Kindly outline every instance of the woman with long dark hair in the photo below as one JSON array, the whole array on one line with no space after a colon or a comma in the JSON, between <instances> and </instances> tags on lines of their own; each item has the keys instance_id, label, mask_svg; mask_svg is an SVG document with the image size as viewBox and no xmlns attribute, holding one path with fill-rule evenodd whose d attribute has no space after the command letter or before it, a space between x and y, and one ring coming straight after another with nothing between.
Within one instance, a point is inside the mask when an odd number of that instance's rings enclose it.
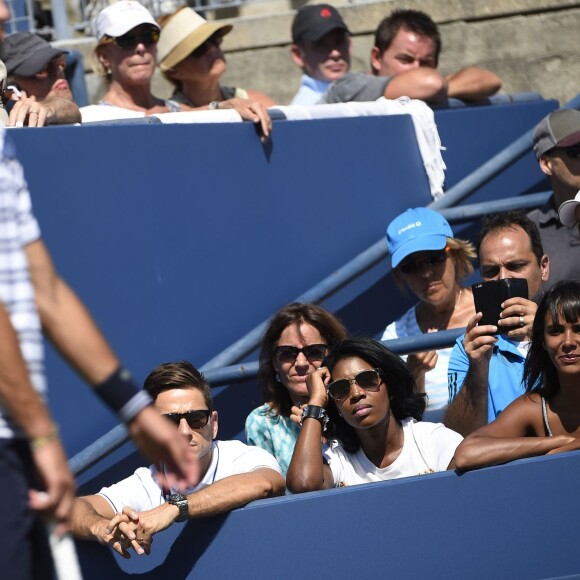
<instances>
[{"instance_id":1,"label":"woman with long dark hair","mask_svg":"<svg viewBox=\"0 0 580 580\"><path fill-rule=\"evenodd\" d=\"M379 342L370 339L358 338L344 340L331 349L321 368L310 374L307 383L309 394L308 404L303 407L301 417L302 425L287 476L287 488L294 493L391 479L451 469L455 450L462 439L460 435L440 424L420 422L425 408L425 394L417 392L413 376L403 361ZM322 443L323 433L328 443Z\"/></svg>"},{"instance_id":2,"label":"woman with long dark hair","mask_svg":"<svg viewBox=\"0 0 580 580\"><path fill-rule=\"evenodd\" d=\"M563 452L580 448L580 281L564 281L553 286L542 298L534 319L531 342L524 366L524 382L526 393L515 400L491 423L477 430L467 437L458 449L456 455L457 468L464 470L505 463L516 459Z\"/></svg>"}]
</instances>

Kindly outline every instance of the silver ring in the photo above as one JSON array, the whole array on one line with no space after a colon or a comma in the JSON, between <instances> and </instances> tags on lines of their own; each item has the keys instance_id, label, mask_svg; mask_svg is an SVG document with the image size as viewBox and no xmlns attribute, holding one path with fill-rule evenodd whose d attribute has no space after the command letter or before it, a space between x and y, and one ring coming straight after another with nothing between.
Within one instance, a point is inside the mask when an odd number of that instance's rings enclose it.
<instances>
[{"instance_id":1,"label":"silver ring","mask_svg":"<svg viewBox=\"0 0 580 580\"><path fill-rule=\"evenodd\" d=\"M520 315L519 318L519 326L522 327L525 325L524 315Z\"/></svg>"}]
</instances>

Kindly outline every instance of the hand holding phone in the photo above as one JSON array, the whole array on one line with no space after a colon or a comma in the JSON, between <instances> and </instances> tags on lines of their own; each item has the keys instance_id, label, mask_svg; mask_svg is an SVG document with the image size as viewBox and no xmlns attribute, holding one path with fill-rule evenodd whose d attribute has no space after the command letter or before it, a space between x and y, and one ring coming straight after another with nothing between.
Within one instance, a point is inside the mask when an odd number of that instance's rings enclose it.
<instances>
[{"instance_id":1,"label":"hand holding phone","mask_svg":"<svg viewBox=\"0 0 580 580\"><path fill-rule=\"evenodd\" d=\"M488 325L497 325L503 310L502 304L510 298L517 297L528 299L528 289L527 280L523 278L506 278L502 279L473 284L472 287L476 312L480 312L484 315L478 323L479 326ZM512 326L500 326L501 332L506 333L519 327L517 324Z\"/></svg>"}]
</instances>

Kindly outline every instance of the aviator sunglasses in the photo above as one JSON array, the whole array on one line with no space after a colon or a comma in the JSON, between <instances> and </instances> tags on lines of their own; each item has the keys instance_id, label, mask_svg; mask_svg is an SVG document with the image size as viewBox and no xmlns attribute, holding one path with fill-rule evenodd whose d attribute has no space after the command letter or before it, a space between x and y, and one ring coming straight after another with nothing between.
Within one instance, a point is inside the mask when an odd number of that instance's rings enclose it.
<instances>
[{"instance_id":1,"label":"aviator sunglasses","mask_svg":"<svg viewBox=\"0 0 580 580\"><path fill-rule=\"evenodd\" d=\"M147 46L155 45L158 42L160 33L156 28L153 28L142 34L127 34L117 37L105 37L103 43L113 43L120 48L124 50L134 50L140 44Z\"/></svg>"},{"instance_id":2,"label":"aviator sunglasses","mask_svg":"<svg viewBox=\"0 0 580 580\"><path fill-rule=\"evenodd\" d=\"M303 353L305 357L309 362L316 361L320 361L324 359L327 353L328 349L327 345L323 344L314 344L312 345L308 345L302 348L298 348L293 346L279 346L274 349L274 355L278 361L283 363L294 362L298 356L299 353Z\"/></svg>"},{"instance_id":3,"label":"aviator sunglasses","mask_svg":"<svg viewBox=\"0 0 580 580\"><path fill-rule=\"evenodd\" d=\"M379 369L368 369L360 372L354 377L352 379L344 378L329 383L328 388L328 393L336 402L340 402L349 396L351 387L351 384L355 383L365 391L378 391L382 381Z\"/></svg>"},{"instance_id":4,"label":"aviator sunglasses","mask_svg":"<svg viewBox=\"0 0 580 580\"><path fill-rule=\"evenodd\" d=\"M438 251L432 251L419 258L410 258L405 260L399 264L398 269L405 274L413 274L420 270L423 266L432 267L444 263L446 259L449 249L446 247L445 249Z\"/></svg>"},{"instance_id":5,"label":"aviator sunglasses","mask_svg":"<svg viewBox=\"0 0 580 580\"><path fill-rule=\"evenodd\" d=\"M167 413L163 415L178 427L181 423L181 419L185 419L190 428L194 430L199 430L207 425L211 412L207 408L202 410L194 410L183 413Z\"/></svg>"}]
</instances>

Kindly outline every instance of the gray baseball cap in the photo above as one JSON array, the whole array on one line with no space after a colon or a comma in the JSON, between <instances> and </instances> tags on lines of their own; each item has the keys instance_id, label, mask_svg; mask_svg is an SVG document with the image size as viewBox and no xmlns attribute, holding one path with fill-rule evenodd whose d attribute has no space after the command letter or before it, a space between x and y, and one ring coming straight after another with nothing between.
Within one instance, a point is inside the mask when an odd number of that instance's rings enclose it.
<instances>
[{"instance_id":1,"label":"gray baseball cap","mask_svg":"<svg viewBox=\"0 0 580 580\"><path fill-rule=\"evenodd\" d=\"M8 75L18 75L24 77L31 77L38 73L54 58L68 53L68 51L54 48L45 40L33 33L29 32L18 32L5 37L1 51L1 55L7 69Z\"/></svg>"},{"instance_id":2,"label":"gray baseball cap","mask_svg":"<svg viewBox=\"0 0 580 580\"><path fill-rule=\"evenodd\" d=\"M533 138L534 150L538 159L548 151L555 147L567 147L575 144L580 143L580 111L569 109L560 109L551 113L542 120L536 127Z\"/></svg>"}]
</instances>

